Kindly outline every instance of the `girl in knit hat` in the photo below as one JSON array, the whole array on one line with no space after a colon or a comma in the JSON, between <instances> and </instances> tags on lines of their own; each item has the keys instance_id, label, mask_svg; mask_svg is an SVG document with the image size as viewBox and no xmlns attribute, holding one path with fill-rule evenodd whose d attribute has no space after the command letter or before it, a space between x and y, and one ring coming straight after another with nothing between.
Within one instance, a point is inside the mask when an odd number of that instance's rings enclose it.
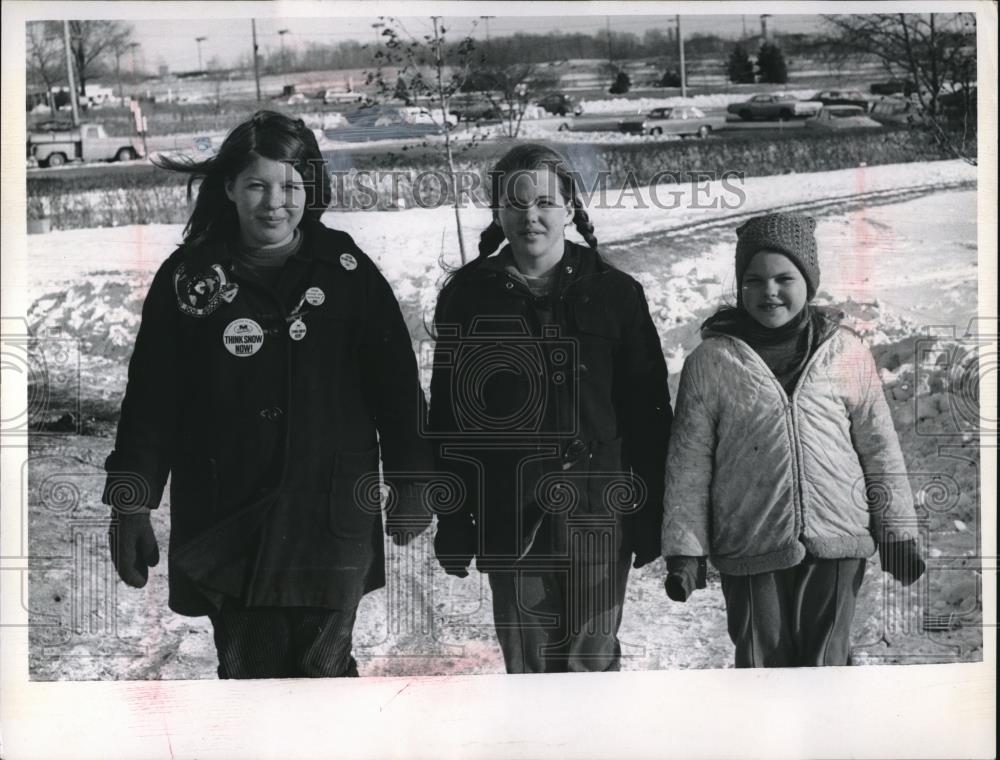
<instances>
[{"instance_id":1,"label":"girl in knit hat","mask_svg":"<svg viewBox=\"0 0 1000 760\"><path fill-rule=\"evenodd\" d=\"M671 600L684 601L695 588L703 588L706 556L720 571L737 667L848 665L850 629L867 558L879 549L883 568L907 586L925 571L915 539L917 520L900 448L872 354L856 334L840 324L836 313L810 305L821 280L812 218L773 213L751 219L737 230L736 266L737 306L722 308L702 325L702 342L684 364L667 464L663 548L668 570L666 589Z\"/></svg>"}]
</instances>

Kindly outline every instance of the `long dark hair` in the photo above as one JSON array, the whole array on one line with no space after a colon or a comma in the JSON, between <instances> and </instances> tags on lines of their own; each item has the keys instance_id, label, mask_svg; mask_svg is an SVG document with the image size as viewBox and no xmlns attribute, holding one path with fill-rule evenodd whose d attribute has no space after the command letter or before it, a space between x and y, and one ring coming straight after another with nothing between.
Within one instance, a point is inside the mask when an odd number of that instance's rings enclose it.
<instances>
[{"instance_id":1,"label":"long dark hair","mask_svg":"<svg viewBox=\"0 0 1000 760\"><path fill-rule=\"evenodd\" d=\"M594 228L576 190L577 177L565 158L553 148L538 143L525 143L512 148L499 160L490 174L491 184L491 204L495 210L499 205L500 195L506 190L506 176L519 171L531 171L547 168L556 175L561 193L570 203L574 211L573 223L590 248L597 251L597 239L594 233ZM495 220L480 234L479 257L484 258L496 251L506 238L500 223Z\"/></svg>"},{"instance_id":2,"label":"long dark hair","mask_svg":"<svg viewBox=\"0 0 1000 760\"><path fill-rule=\"evenodd\" d=\"M195 204L184 231L184 242L192 245L238 239L239 221L235 206L226 195L226 184L232 180L258 156L287 164L295 168L304 180L306 192L306 209L302 219L318 220L329 205L332 196L330 176L314 135L301 119L294 119L278 112L261 110L232 130L225 139L216 155L202 161L159 156L152 161L158 167L191 175L188 187L198 178L202 179Z\"/></svg>"}]
</instances>

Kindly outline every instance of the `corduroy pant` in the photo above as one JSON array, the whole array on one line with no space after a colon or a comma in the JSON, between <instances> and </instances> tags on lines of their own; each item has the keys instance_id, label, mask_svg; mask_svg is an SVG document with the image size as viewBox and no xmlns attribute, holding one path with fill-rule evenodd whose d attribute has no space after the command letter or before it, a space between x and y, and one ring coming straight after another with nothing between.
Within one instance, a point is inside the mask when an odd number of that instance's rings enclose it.
<instances>
[{"instance_id":1,"label":"corduroy pant","mask_svg":"<svg viewBox=\"0 0 1000 760\"><path fill-rule=\"evenodd\" d=\"M563 569L542 570L520 569L489 572L488 576L493 596L494 623L508 673L599 672L620 670L621 647L617 635L620 625L630 558L625 552L618 557L607 562L571 562Z\"/></svg>"},{"instance_id":2,"label":"corduroy pant","mask_svg":"<svg viewBox=\"0 0 1000 760\"><path fill-rule=\"evenodd\" d=\"M851 627L858 595L866 567L866 559L819 559L809 557L793 568L745 576L722 574L722 587L726 602L729 635L736 647L735 664L736 668L757 667L810 667L849 664Z\"/></svg>"},{"instance_id":3,"label":"corduroy pant","mask_svg":"<svg viewBox=\"0 0 1000 760\"><path fill-rule=\"evenodd\" d=\"M219 679L245 679L319 677L358 677L357 664L352 655L352 635L357 608L342 611L317 608L235 607L210 615L219 662L218 673Z\"/></svg>"}]
</instances>

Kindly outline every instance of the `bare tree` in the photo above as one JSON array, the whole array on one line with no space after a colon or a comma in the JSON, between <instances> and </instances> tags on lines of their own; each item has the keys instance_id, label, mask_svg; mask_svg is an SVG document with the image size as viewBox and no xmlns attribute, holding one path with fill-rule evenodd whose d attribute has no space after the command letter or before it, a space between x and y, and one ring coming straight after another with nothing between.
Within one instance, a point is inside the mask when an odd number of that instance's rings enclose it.
<instances>
[{"instance_id":1,"label":"bare tree","mask_svg":"<svg viewBox=\"0 0 1000 760\"><path fill-rule=\"evenodd\" d=\"M830 31L829 44L847 52L861 53L879 60L888 76L914 82L916 96L924 112L923 125L933 130L937 138L959 157L974 163L975 159L968 155L967 146L975 143L976 127L973 88L976 78L976 18L974 13L932 14L898 14L833 15L824 17ZM952 100L964 105L959 109L942 109Z\"/></svg>"},{"instance_id":2,"label":"bare tree","mask_svg":"<svg viewBox=\"0 0 1000 760\"><path fill-rule=\"evenodd\" d=\"M51 93L56 84L64 80L65 68L63 46L58 29L54 29L53 22L33 21L26 24L27 72L29 79L42 82L49 96L49 104L52 108Z\"/></svg>"},{"instance_id":3,"label":"bare tree","mask_svg":"<svg viewBox=\"0 0 1000 760\"><path fill-rule=\"evenodd\" d=\"M384 44L373 53L377 69L367 74L367 84L375 85L378 99L391 99L398 90L400 79L404 82L403 87L414 101L425 105L425 112L434 123L440 127L444 137L444 156L454 207L461 262L467 262L460 213L460 196L454 159L454 142L450 132L449 117L452 97L461 90L470 73L470 59L475 46L471 36L465 36L456 43L448 43L447 30L440 17L430 17L430 29L419 37L410 33L398 18L378 17L385 25L381 33Z\"/></svg>"},{"instance_id":4,"label":"bare tree","mask_svg":"<svg viewBox=\"0 0 1000 760\"><path fill-rule=\"evenodd\" d=\"M120 21L94 20L69 21L70 31L70 46L78 81L80 95L86 95L86 80L95 73L97 66L110 56L114 55L115 50L124 50L133 40L133 27Z\"/></svg>"},{"instance_id":5,"label":"bare tree","mask_svg":"<svg viewBox=\"0 0 1000 760\"><path fill-rule=\"evenodd\" d=\"M478 92L488 100L495 111L500 114L506 137L517 138L528 104L540 95L557 87L561 78L552 71L546 71L544 65L521 62L512 56L508 48L481 56L474 73L466 81L464 89Z\"/></svg>"}]
</instances>

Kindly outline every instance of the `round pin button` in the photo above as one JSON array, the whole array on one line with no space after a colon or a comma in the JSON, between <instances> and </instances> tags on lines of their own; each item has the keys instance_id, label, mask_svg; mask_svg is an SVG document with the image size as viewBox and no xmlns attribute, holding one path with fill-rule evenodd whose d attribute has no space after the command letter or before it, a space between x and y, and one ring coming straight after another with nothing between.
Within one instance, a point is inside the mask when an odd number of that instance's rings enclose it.
<instances>
[{"instance_id":1,"label":"round pin button","mask_svg":"<svg viewBox=\"0 0 1000 760\"><path fill-rule=\"evenodd\" d=\"M323 304L325 300L325 293L321 288L315 286L308 288L305 294L305 301L312 306L319 306Z\"/></svg>"},{"instance_id":2,"label":"round pin button","mask_svg":"<svg viewBox=\"0 0 1000 760\"><path fill-rule=\"evenodd\" d=\"M296 319L289 327L289 334L292 339L296 341L302 340L305 336L307 332L307 328L304 322L300 319Z\"/></svg>"},{"instance_id":3,"label":"round pin button","mask_svg":"<svg viewBox=\"0 0 1000 760\"><path fill-rule=\"evenodd\" d=\"M357 268L357 261L355 257L349 253L345 253L340 256L339 261L344 269L350 271Z\"/></svg>"},{"instance_id":4,"label":"round pin button","mask_svg":"<svg viewBox=\"0 0 1000 760\"><path fill-rule=\"evenodd\" d=\"M223 341L226 350L233 355L239 357L252 356L261 349L264 337L263 329L256 321L246 318L240 318L229 323L224 330Z\"/></svg>"}]
</instances>

